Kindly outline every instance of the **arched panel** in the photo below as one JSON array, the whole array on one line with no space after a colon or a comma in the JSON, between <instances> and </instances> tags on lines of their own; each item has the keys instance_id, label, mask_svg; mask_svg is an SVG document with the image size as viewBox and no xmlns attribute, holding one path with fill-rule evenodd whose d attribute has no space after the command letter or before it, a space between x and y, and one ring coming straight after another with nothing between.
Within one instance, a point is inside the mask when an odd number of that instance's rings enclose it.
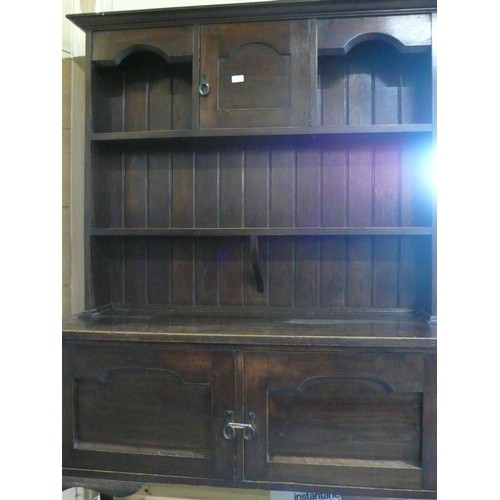
<instances>
[{"instance_id":1,"label":"arched panel","mask_svg":"<svg viewBox=\"0 0 500 500\"><path fill-rule=\"evenodd\" d=\"M200 128L221 128L271 126L305 125L309 117L311 82L307 73L304 69L310 66L309 35L309 27L307 22L302 20L292 21L258 22L207 25L201 27L201 49L200 82L210 85L209 91L200 92Z\"/></svg>"},{"instance_id":2,"label":"arched panel","mask_svg":"<svg viewBox=\"0 0 500 500\"><path fill-rule=\"evenodd\" d=\"M394 392L393 388L387 383L379 379L371 377L358 377L320 376L318 377L312 377L305 380L296 388L296 391L304 394L309 393L320 394L325 388L325 386L333 384L337 386L336 390L338 394L339 390L348 395L356 392L360 394L390 394Z\"/></svg>"},{"instance_id":3,"label":"arched panel","mask_svg":"<svg viewBox=\"0 0 500 500\"><path fill-rule=\"evenodd\" d=\"M364 42L373 42L371 43L383 42L401 52L405 52L405 45L399 40L393 36L384 33L374 32L360 34L348 40L342 49L342 52L345 54L349 53L353 48Z\"/></svg>"},{"instance_id":4,"label":"arched panel","mask_svg":"<svg viewBox=\"0 0 500 500\"><path fill-rule=\"evenodd\" d=\"M408 15L404 16L380 16L356 18L321 19L318 24L318 49L320 54L339 55L345 55L357 44L362 41L383 39L396 47L403 53L419 52L430 50L431 38L431 20L430 15Z\"/></svg>"},{"instance_id":5,"label":"arched panel","mask_svg":"<svg viewBox=\"0 0 500 500\"><path fill-rule=\"evenodd\" d=\"M269 437L269 453L271 462L284 463L306 463L312 459L318 464L322 461L330 464L353 460L373 461L380 460L405 462L417 467L420 463L421 423L422 400L421 393L394 393L389 385L380 379L354 376L314 377L307 379L294 389L271 388L268 393Z\"/></svg>"},{"instance_id":6,"label":"arched panel","mask_svg":"<svg viewBox=\"0 0 500 500\"><path fill-rule=\"evenodd\" d=\"M128 57L132 54L138 52L142 52L154 54L162 58L167 62L171 61L170 55L160 47L154 45L144 44L136 44L125 47L119 52L115 56L113 59L109 61L95 62L96 65L107 66L118 66Z\"/></svg>"},{"instance_id":7,"label":"arched panel","mask_svg":"<svg viewBox=\"0 0 500 500\"><path fill-rule=\"evenodd\" d=\"M219 73L218 77L219 83L219 109L235 109L284 108L289 106L290 100L290 55L281 55L272 47L264 43L254 42L240 46L231 52L229 56L220 58L218 67Z\"/></svg>"},{"instance_id":8,"label":"arched panel","mask_svg":"<svg viewBox=\"0 0 500 500\"><path fill-rule=\"evenodd\" d=\"M185 383L181 376L171 371L159 369L131 367L107 370L99 379L75 379L75 440L78 449L97 451L139 453L149 452L158 455L171 455L198 458L205 458L211 444L212 406L212 385L208 383Z\"/></svg>"},{"instance_id":9,"label":"arched panel","mask_svg":"<svg viewBox=\"0 0 500 500\"><path fill-rule=\"evenodd\" d=\"M94 64L102 66L117 66L128 55L137 49L146 48L161 55L170 62L178 62L191 60L193 53L193 33L191 27L171 27L146 30L141 29L118 30L92 33L92 60Z\"/></svg>"}]
</instances>

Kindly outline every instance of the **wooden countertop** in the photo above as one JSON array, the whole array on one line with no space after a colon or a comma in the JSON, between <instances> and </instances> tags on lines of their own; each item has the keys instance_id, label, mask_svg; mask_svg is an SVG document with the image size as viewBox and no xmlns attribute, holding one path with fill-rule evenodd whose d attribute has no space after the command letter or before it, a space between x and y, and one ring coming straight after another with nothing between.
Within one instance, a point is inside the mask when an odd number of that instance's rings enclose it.
<instances>
[{"instance_id":1,"label":"wooden countertop","mask_svg":"<svg viewBox=\"0 0 500 500\"><path fill-rule=\"evenodd\" d=\"M247 316L228 314L199 314L195 315L186 313L113 310L92 318L73 318L63 323L63 339L86 340L139 341L231 345L322 346L418 348L427 349L436 347L436 325L432 325L409 314L396 313L342 314L326 317L314 317L289 315L255 316Z\"/></svg>"}]
</instances>

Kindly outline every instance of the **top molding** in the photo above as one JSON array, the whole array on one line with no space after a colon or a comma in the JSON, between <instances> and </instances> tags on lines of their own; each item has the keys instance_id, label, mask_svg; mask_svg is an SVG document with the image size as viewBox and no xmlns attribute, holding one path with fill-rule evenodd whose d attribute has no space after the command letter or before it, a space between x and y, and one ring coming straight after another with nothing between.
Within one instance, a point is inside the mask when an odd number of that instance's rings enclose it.
<instances>
[{"instance_id":1,"label":"top molding","mask_svg":"<svg viewBox=\"0 0 500 500\"><path fill-rule=\"evenodd\" d=\"M362 13L366 15L424 13L437 11L437 0L278 0L269 2L256 2L241 4L225 4L221 5L184 7L80 14L67 15L67 18L84 31L89 31L143 27L153 27L199 23L238 22L261 19L265 16L266 20L280 19L319 18L336 16L341 17Z\"/></svg>"}]
</instances>

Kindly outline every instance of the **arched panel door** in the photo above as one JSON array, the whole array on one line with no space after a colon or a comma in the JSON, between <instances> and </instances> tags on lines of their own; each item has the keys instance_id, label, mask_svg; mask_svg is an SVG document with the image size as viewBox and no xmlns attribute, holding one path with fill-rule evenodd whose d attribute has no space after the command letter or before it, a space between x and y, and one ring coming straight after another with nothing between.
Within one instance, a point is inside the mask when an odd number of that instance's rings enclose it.
<instances>
[{"instance_id":1,"label":"arched panel door","mask_svg":"<svg viewBox=\"0 0 500 500\"><path fill-rule=\"evenodd\" d=\"M201 128L210 128L307 125L309 116L310 86L308 71L303 71L310 66L307 21L283 21L281 22L243 23L228 25L210 25L202 27L201 36L200 99Z\"/></svg>"},{"instance_id":2,"label":"arched panel door","mask_svg":"<svg viewBox=\"0 0 500 500\"><path fill-rule=\"evenodd\" d=\"M432 367L433 360L419 353L397 352L350 352L333 350L329 352L247 352L245 359L245 412L254 414L255 434L252 440L245 443L245 478L250 481L257 479L271 482L325 485L339 491L368 488L392 493L397 490L418 491L435 488L432 479L432 452L428 449L432 439L435 408L433 401L434 388L427 373Z\"/></svg>"},{"instance_id":3,"label":"arched panel door","mask_svg":"<svg viewBox=\"0 0 500 500\"><path fill-rule=\"evenodd\" d=\"M169 348L159 344L144 344L132 342L113 343L67 342L63 348L64 372L63 402L64 414L63 441L63 465L67 475L92 475L94 470L105 470L112 476L144 481L172 476L194 478L234 479L234 442L223 439L224 411L234 407L234 352L230 350L205 350L182 348Z\"/></svg>"}]
</instances>

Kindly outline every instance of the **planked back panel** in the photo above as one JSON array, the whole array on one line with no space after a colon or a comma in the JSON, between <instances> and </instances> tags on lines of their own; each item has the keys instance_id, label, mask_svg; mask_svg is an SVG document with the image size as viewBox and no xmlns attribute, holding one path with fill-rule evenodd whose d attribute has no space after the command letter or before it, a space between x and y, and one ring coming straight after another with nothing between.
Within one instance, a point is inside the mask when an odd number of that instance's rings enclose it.
<instances>
[{"instance_id":1,"label":"planked back panel","mask_svg":"<svg viewBox=\"0 0 500 500\"><path fill-rule=\"evenodd\" d=\"M124 145L94 144L93 149L93 212L91 226L102 228L235 228L390 227L431 226L431 214L428 201L430 177L429 144L426 139L412 139L396 142L372 138L337 141L327 137L317 137L310 140L290 138L226 141L230 144L198 145L194 151L187 146L128 144Z\"/></svg>"},{"instance_id":2,"label":"planked back panel","mask_svg":"<svg viewBox=\"0 0 500 500\"><path fill-rule=\"evenodd\" d=\"M312 309L316 310L341 309L414 309L429 294L430 278L428 270L422 265L430 249L430 238L407 236L356 236L352 237L334 236L306 237L261 237L259 248L265 293L257 293L248 238L242 237L213 238L209 237L105 237L92 237L92 275L94 308L111 303L120 304L162 306L228 306L251 309Z\"/></svg>"}]
</instances>

